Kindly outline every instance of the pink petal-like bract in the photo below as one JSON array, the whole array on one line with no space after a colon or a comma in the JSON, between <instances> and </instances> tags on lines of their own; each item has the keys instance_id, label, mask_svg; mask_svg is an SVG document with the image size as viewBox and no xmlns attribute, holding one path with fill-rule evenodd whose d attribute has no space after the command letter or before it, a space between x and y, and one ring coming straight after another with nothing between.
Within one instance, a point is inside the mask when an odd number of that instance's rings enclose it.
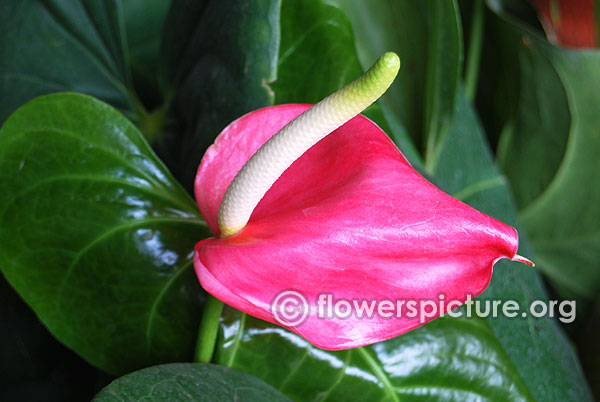
<instances>
[{"instance_id":1,"label":"pink petal-like bract","mask_svg":"<svg viewBox=\"0 0 600 402\"><path fill-rule=\"evenodd\" d=\"M303 295L309 306L305 320L285 326L320 348L336 350L356 347L388 339L411 330L440 315L441 303L456 300L462 302L481 293L489 284L494 263L501 258L515 258L519 240L516 230L472 208L444 193L416 172L385 133L366 117L359 115L323 139L292 164L266 194L254 211L247 226L235 236L210 238L197 243L194 261L196 272L204 289L220 300L248 314L279 325L272 303L282 291L291 290ZM217 220L221 199L236 174L257 149L286 124L311 106L291 104L265 108L250 113L229 124L207 151L199 168L195 184L195 194L201 212L214 233L219 236ZM348 310L344 304L333 317L323 304L326 300L343 303L386 302L383 314L352 313L349 317L339 317ZM425 301L436 302L438 312L431 316L431 306L412 318L407 304ZM394 303L393 317L389 317L390 303Z\"/></svg>"}]
</instances>

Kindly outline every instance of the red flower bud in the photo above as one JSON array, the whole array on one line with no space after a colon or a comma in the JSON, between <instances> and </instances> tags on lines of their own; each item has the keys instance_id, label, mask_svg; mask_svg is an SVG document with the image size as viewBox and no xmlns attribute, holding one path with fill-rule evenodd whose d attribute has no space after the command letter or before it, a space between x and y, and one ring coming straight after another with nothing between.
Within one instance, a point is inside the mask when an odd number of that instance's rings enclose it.
<instances>
[{"instance_id":1,"label":"red flower bud","mask_svg":"<svg viewBox=\"0 0 600 402\"><path fill-rule=\"evenodd\" d=\"M597 27L594 0L532 0L539 13L543 24L550 40L566 47L581 48L589 48L597 46Z\"/></svg>"}]
</instances>

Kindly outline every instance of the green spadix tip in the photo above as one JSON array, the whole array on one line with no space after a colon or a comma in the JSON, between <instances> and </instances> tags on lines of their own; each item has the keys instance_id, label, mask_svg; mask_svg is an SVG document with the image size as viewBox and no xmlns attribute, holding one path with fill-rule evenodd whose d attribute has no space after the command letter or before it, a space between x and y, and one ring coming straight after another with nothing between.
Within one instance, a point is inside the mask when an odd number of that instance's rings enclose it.
<instances>
[{"instance_id":1,"label":"green spadix tip","mask_svg":"<svg viewBox=\"0 0 600 402\"><path fill-rule=\"evenodd\" d=\"M396 53L392 52L385 52L379 59L377 63L381 63L387 69L395 72L396 75L399 70L401 64L399 56Z\"/></svg>"},{"instance_id":2,"label":"green spadix tip","mask_svg":"<svg viewBox=\"0 0 600 402\"><path fill-rule=\"evenodd\" d=\"M378 85L383 85L385 89L381 90L380 96L394 80L399 71L401 62L397 54L393 52L387 52L380 57L369 70L365 75L365 77L370 77L378 83Z\"/></svg>"},{"instance_id":3,"label":"green spadix tip","mask_svg":"<svg viewBox=\"0 0 600 402\"><path fill-rule=\"evenodd\" d=\"M385 92L395 79L400 69L400 59L394 52L387 52L380 57L365 74L339 91L343 96L339 98L340 104L352 102L358 98L360 101L358 113L375 101ZM332 94L331 97L336 97L336 94Z\"/></svg>"}]
</instances>

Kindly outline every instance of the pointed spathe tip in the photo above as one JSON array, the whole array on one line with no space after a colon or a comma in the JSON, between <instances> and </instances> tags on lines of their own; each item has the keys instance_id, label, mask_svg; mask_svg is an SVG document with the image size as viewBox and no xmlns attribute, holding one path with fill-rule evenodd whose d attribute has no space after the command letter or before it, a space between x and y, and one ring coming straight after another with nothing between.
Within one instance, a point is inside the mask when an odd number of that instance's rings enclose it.
<instances>
[{"instance_id":1,"label":"pointed spathe tip","mask_svg":"<svg viewBox=\"0 0 600 402\"><path fill-rule=\"evenodd\" d=\"M530 266L535 267L535 263L528 259L520 255L516 254L515 255L512 259L512 261L520 262Z\"/></svg>"}]
</instances>

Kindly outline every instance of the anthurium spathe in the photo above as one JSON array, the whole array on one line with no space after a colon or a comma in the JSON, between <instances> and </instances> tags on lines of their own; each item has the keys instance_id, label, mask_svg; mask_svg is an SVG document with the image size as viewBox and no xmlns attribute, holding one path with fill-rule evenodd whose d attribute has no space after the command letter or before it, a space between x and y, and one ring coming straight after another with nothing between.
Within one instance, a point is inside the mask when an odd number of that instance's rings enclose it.
<instances>
[{"instance_id":1,"label":"anthurium spathe","mask_svg":"<svg viewBox=\"0 0 600 402\"><path fill-rule=\"evenodd\" d=\"M396 55L386 53L365 76L316 105L289 104L265 108L250 113L229 124L207 151L198 170L195 187L199 208L216 237L197 243L194 264L201 284L213 296L246 313L288 328L323 349L341 349L355 347L388 339L417 327L441 314L440 301L456 300L455 307L471 296L479 295L489 284L494 263L503 257L527 262L517 255L518 237L515 229L479 212L439 190L416 172L389 138L376 124L358 113L386 90L400 66ZM434 301L439 309L434 315L407 317L374 315L367 317L354 314L341 318L324 314L323 303L329 300L362 301ZM274 303L283 292L291 289L307 303L300 322L282 322Z\"/></svg>"}]
</instances>

